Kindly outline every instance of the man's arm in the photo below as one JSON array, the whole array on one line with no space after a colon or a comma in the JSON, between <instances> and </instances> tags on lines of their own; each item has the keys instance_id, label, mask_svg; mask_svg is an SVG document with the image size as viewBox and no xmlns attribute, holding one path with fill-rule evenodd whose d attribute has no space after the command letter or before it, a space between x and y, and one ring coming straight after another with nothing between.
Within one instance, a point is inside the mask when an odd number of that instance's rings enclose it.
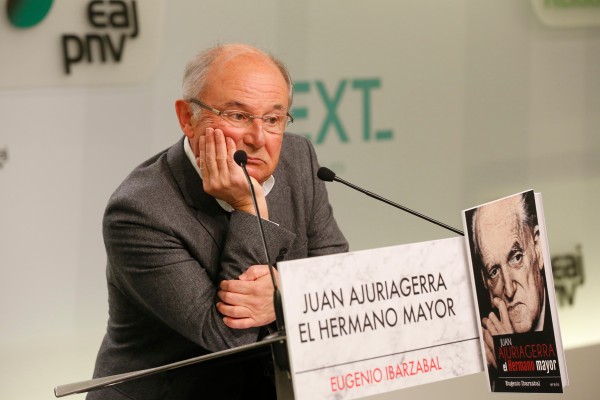
<instances>
[{"instance_id":1,"label":"man's arm","mask_svg":"<svg viewBox=\"0 0 600 400\"><path fill-rule=\"evenodd\" d=\"M219 284L223 277L235 278L263 257L262 244L256 233L256 217L244 212L233 212L228 223L223 221L226 239L218 238L218 232L211 232L204 225L216 224L211 216L196 215L184 204L178 204L177 193L162 192L158 194L145 193L132 195L122 193L110 202L104 221L104 234L109 263L109 272L116 286L147 316L158 321L206 349L215 351L255 342L258 336L258 328L239 330L228 328L217 308ZM266 228L266 233L274 245L288 245L294 234L274 225ZM157 209L157 203L167 198L173 200ZM182 217L181 212L188 214Z\"/></svg>"},{"instance_id":2,"label":"man's arm","mask_svg":"<svg viewBox=\"0 0 600 400\"><path fill-rule=\"evenodd\" d=\"M315 150L311 143L307 139L306 142L312 172L311 181L314 189L314 200L307 234L308 240L308 256L310 257L347 252L349 248L348 242L339 228L333 214L333 210L329 202L327 190L324 182L317 177L317 172L320 166L318 162Z\"/></svg>"},{"instance_id":3,"label":"man's arm","mask_svg":"<svg viewBox=\"0 0 600 400\"><path fill-rule=\"evenodd\" d=\"M348 244L334 219L324 183L315 176L319 167L313 147L306 139L286 133L288 142L284 146L280 168L276 181L281 194L282 188L288 186L294 193L289 197L277 197L277 200L270 199L271 206L277 209L274 219L279 222L278 217L284 217L282 213L286 213L288 223L296 225L290 229L296 229L297 247L283 246L276 246L267 238L272 263L277 259L279 249L285 248L284 259L302 258L344 252L348 250ZM249 301L241 292L250 291L254 284L253 279L266 279L267 296L273 296L268 267L253 266L248 273L241 275L239 280L226 280L222 282L220 296L223 302L219 309L229 317L227 324L233 327L243 327L252 320L251 313L245 308ZM263 221L264 226L272 223Z\"/></svg>"}]
</instances>

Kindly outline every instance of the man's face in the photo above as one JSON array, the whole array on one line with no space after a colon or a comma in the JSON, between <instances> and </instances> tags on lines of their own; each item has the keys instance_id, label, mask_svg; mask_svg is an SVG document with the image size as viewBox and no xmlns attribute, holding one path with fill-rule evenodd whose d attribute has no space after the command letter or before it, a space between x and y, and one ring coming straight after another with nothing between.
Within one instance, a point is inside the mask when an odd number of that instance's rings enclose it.
<instances>
[{"instance_id":1,"label":"man's face","mask_svg":"<svg viewBox=\"0 0 600 400\"><path fill-rule=\"evenodd\" d=\"M541 262L539 233L538 226L533 229L522 224L520 214L522 210L519 199L512 197L511 198L482 207L478 210L476 236L480 249L484 283L490 294L491 299L498 297L506 303L510 320L515 332L526 332L532 330L540 315L543 302L544 291L542 276L543 263Z\"/></svg>"},{"instance_id":2,"label":"man's face","mask_svg":"<svg viewBox=\"0 0 600 400\"><path fill-rule=\"evenodd\" d=\"M286 114L288 110L288 86L279 69L269 60L262 56L249 53L234 55L224 55L214 63L209 73L208 84L198 96L199 100L218 110L239 110L248 112L256 116L268 114ZM222 118L203 108L200 120L195 121L193 136L190 140L192 148L196 148L195 143L208 127L222 130L225 136L233 139L238 150L244 150L248 156L247 168L249 175L255 178L259 183L263 183L274 171L278 163L284 133L270 133L263 129L263 121L257 118L245 128L235 128Z\"/></svg>"}]
</instances>

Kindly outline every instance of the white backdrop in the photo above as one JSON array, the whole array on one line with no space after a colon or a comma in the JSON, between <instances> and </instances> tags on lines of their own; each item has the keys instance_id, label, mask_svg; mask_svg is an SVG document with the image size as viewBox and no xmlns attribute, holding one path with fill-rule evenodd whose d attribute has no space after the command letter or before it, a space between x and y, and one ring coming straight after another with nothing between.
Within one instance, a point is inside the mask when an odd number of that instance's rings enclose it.
<instances>
[{"instance_id":1,"label":"white backdrop","mask_svg":"<svg viewBox=\"0 0 600 400\"><path fill-rule=\"evenodd\" d=\"M579 243L582 247L586 281L576 292L574 305L560 308L560 320L567 349L600 343L600 326L595 295L600 288L600 215L597 210L600 198L600 27L559 28L542 25L530 2L521 0L383 1L366 2L357 0L163 1L137 2L140 18L155 11L159 17L140 27L139 41L127 46L122 65L76 65L74 74L87 74L82 83L36 85L6 84L0 88L0 156L0 210L0 316L0 397L14 399L51 399L54 385L90 378L107 317L107 309L101 219L108 196L133 167L180 138L174 111L184 63L195 52L219 42L248 42L271 52L287 63L299 89L293 104L300 116L289 131L310 135L315 142L327 120L323 141L315 145L322 165L329 166L345 179L460 229L460 210L530 188L543 193L552 254L572 253ZM354 250L449 237L453 234L333 183L329 193L339 222ZM36 74L38 64L52 71L60 46L57 38L52 39L55 52L47 56L47 43L8 47L9 33L15 35L4 14L0 23L0 74L5 78L15 73L11 63L24 52L38 54L41 59L23 62L23 73ZM107 82L131 63L152 63L148 77L127 85ZM83 28L60 19L63 7L74 7L81 0L59 0L38 29L56 22L60 33ZM156 56L138 49L145 40L155 47ZM480 395L486 391L483 379L474 392ZM365 117L371 126L365 138ZM343 133L334 127L336 117ZM101 75L103 84L93 81Z\"/></svg>"}]
</instances>

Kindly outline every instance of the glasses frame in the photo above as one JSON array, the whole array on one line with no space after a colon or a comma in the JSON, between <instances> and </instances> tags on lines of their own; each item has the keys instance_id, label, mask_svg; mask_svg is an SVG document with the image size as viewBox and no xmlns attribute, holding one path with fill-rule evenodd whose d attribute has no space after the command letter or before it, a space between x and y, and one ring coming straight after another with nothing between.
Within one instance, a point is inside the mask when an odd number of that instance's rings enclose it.
<instances>
[{"instance_id":1,"label":"glasses frame","mask_svg":"<svg viewBox=\"0 0 600 400\"><path fill-rule=\"evenodd\" d=\"M254 119L260 119L265 123L265 117L275 115L281 116L281 114L266 114L262 116L257 116L245 111L239 110L220 110L212 107L195 98L189 98L188 102L195 104L205 109L210 111L216 115L220 117L225 119L225 121L233 125L233 122L229 121L230 120L223 118L229 115L229 113L238 113L246 115L248 117L248 121L244 126L249 126ZM285 129L289 124L294 122L293 117L288 113L286 113L285 116L286 117L285 124L281 133L285 132Z\"/></svg>"}]
</instances>

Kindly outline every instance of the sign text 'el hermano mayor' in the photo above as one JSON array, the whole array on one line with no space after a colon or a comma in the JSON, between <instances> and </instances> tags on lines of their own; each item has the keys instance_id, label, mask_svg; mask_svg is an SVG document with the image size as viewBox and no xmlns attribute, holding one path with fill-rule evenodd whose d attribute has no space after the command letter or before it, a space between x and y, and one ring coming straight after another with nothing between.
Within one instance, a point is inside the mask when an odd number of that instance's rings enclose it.
<instances>
[{"instance_id":1,"label":"sign text 'el hermano mayor'","mask_svg":"<svg viewBox=\"0 0 600 400\"><path fill-rule=\"evenodd\" d=\"M86 17L91 26L102 31L102 33L96 32L81 34L63 34L61 39L65 74L70 74L74 65L83 62L91 63L99 61L103 63L110 61L119 63L123 56L127 42L138 37L140 32L136 0L127 1L117 0L93 0L88 3Z\"/></svg>"}]
</instances>

